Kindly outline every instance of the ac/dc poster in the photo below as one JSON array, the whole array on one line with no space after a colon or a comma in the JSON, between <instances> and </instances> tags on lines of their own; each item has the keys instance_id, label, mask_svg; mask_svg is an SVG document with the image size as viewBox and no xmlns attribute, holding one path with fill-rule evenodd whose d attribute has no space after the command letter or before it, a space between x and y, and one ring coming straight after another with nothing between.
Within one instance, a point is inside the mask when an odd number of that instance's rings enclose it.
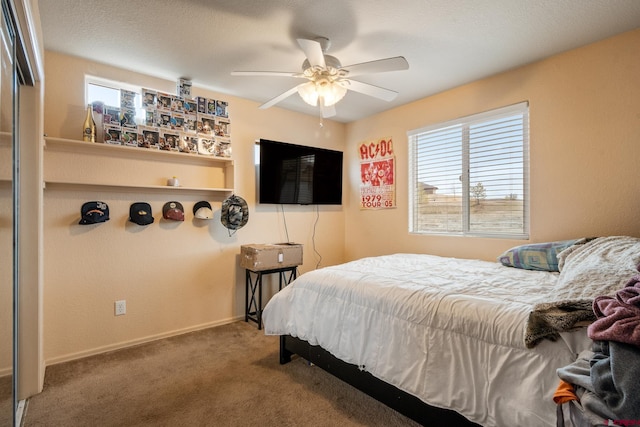
<instances>
[{"instance_id":1,"label":"ac/dc poster","mask_svg":"<svg viewBox=\"0 0 640 427\"><path fill-rule=\"evenodd\" d=\"M395 158L393 150L393 144L391 138L380 139L380 140L361 143L358 148L359 152L361 177L360 190L360 209L375 209L396 208L395 191Z\"/></svg>"}]
</instances>

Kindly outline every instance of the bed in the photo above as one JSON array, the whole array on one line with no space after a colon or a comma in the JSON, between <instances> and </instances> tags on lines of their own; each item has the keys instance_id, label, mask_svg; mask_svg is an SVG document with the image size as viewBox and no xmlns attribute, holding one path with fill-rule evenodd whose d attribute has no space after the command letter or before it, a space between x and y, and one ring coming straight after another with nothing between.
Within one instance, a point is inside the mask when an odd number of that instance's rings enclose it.
<instances>
[{"instance_id":1,"label":"bed","mask_svg":"<svg viewBox=\"0 0 640 427\"><path fill-rule=\"evenodd\" d=\"M584 327L594 319L590 304L594 296L613 293L635 274L640 260L640 239L624 236L590 238L515 247L501 255L498 262L449 258L423 254L395 254L366 258L305 273L275 295L263 310L263 322L266 335L281 335L281 363L286 363L294 352L336 375L421 423L434 425L537 426L555 426L556 409L552 397L558 383L557 369L573 362L591 344Z\"/></svg>"}]
</instances>

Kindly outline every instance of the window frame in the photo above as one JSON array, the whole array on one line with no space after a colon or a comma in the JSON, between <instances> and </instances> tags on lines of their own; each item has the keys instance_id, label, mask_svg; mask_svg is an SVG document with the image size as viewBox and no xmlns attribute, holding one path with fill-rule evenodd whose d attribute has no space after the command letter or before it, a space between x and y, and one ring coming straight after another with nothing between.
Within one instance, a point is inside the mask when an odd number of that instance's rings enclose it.
<instances>
[{"instance_id":1,"label":"window frame","mask_svg":"<svg viewBox=\"0 0 640 427\"><path fill-rule=\"evenodd\" d=\"M122 89L134 92L137 94L136 99L136 108L142 108L138 104L142 87L118 81L103 78L90 75L85 75L85 104L91 103L91 100L89 98L89 90L88 88L90 84L105 87L119 92ZM120 102L116 105L109 105L115 107L120 107Z\"/></svg>"},{"instance_id":2,"label":"window frame","mask_svg":"<svg viewBox=\"0 0 640 427\"><path fill-rule=\"evenodd\" d=\"M529 174L530 169L529 160L529 104L527 100L519 103L427 126L407 132L409 157L408 168L409 175L408 192L409 199L408 214L408 228L410 234L421 235L443 235L473 237L482 237L512 239L529 239L530 205ZM483 232L470 230L471 195L469 178L470 172L468 168L462 167L462 194L467 196L462 197L461 206L461 231L445 230L419 230L417 222L418 185L417 142L418 137L423 136L428 133L453 127L461 127L463 144L461 149L460 158L463 165L469 165L469 154L471 150L469 144L469 127L478 124L522 113L522 157L523 161L522 170L523 190L522 201L522 229L520 233L508 230Z\"/></svg>"},{"instance_id":3,"label":"window frame","mask_svg":"<svg viewBox=\"0 0 640 427\"><path fill-rule=\"evenodd\" d=\"M89 85L99 86L119 92L118 93L118 102L114 105L107 103L103 105L113 107L120 109L121 107L120 91L123 90L134 92L136 93L135 99L136 123L144 123L145 117L144 109L142 106L142 95L141 97L142 87L122 82L89 75L85 75L85 82L84 86L85 94L85 105L91 104L94 100L89 99Z\"/></svg>"}]
</instances>

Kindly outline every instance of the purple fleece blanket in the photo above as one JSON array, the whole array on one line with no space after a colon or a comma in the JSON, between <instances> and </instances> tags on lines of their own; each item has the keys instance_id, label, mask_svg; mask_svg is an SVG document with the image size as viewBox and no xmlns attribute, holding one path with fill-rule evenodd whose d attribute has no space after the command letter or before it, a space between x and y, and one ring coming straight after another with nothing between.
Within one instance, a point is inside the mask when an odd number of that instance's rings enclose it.
<instances>
[{"instance_id":1,"label":"purple fleece blanket","mask_svg":"<svg viewBox=\"0 0 640 427\"><path fill-rule=\"evenodd\" d=\"M636 275L628 282L626 286L617 292L614 297L606 296L600 296L595 298L593 304L593 310L597 319L587 328L588 335L592 340L601 341L612 341L634 345L640 347L640 275Z\"/></svg>"}]
</instances>

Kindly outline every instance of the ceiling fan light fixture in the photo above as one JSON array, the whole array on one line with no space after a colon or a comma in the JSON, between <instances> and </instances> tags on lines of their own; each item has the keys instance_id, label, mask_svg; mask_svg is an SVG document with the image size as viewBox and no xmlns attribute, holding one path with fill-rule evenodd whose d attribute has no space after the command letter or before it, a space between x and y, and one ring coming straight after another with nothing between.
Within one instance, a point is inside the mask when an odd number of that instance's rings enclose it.
<instances>
[{"instance_id":1,"label":"ceiling fan light fixture","mask_svg":"<svg viewBox=\"0 0 640 427\"><path fill-rule=\"evenodd\" d=\"M296 39L306 58L302 64L302 72L256 71L234 71L231 75L261 76L277 76L307 79L308 81L293 87L259 106L260 109L268 108L282 101L297 92L304 102L314 107L320 106L322 117L331 117L336 114L334 106L345 96L348 90L366 95L386 101L394 100L398 93L392 90L355 80L351 80L348 76L404 70L408 69L409 65L404 57L400 56L365 62L343 67L337 58L326 54L330 41L326 38L318 38L314 40L306 39Z\"/></svg>"},{"instance_id":2,"label":"ceiling fan light fixture","mask_svg":"<svg viewBox=\"0 0 640 427\"><path fill-rule=\"evenodd\" d=\"M298 93L304 101L308 104L312 106L318 106L318 99L319 95L316 89L315 82L309 82L299 86L298 89Z\"/></svg>"},{"instance_id":3,"label":"ceiling fan light fixture","mask_svg":"<svg viewBox=\"0 0 640 427\"><path fill-rule=\"evenodd\" d=\"M316 83L316 87L318 91L319 97L322 98L324 106L330 106L334 105L338 102L346 95L347 89L340 85L335 82L327 82L327 83L318 85Z\"/></svg>"},{"instance_id":4,"label":"ceiling fan light fixture","mask_svg":"<svg viewBox=\"0 0 640 427\"><path fill-rule=\"evenodd\" d=\"M325 80L317 80L314 82L310 82L299 87L298 92L299 94L306 103L313 106L317 106L320 99L325 107L334 105L338 102L345 96L347 89L341 85L333 81Z\"/></svg>"}]
</instances>

